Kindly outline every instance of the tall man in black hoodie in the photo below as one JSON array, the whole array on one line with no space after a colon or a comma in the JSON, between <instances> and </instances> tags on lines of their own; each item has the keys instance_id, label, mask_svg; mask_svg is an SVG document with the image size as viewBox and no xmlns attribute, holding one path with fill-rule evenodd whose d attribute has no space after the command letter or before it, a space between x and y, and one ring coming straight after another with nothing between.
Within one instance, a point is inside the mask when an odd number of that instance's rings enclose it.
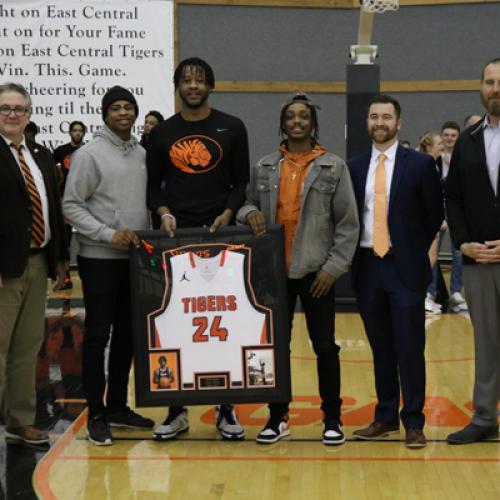
<instances>
[{"instance_id":1,"label":"tall man in black hoodie","mask_svg":"<svg viewBox=\"0 0 500 500\"><path fill-rule=\"evenodd\" d=\"M151 133L147 150L148 185L147 192L147 203L152 212L161 217L161 227L172 237L177 227L209 227L212 232L233 222L236 213L245 200L245 190L249 177L249 159L247 131L241 119L209 107L208 97L215 85L213 70L205 61L198 58L189 58L179 64L174 74L174 83L182 103L181 111L155 127ZM178 434L188 430L187 410L182 407L170 407L169 415L163 424L156 429L153 437L160 440L175 439ZM244 432L231 405L221 405L216 408L217 427L224 439L236 440L244 438ZM162 182L165 186L165 192L161 191Z\"/></svg>"}]
</instances>

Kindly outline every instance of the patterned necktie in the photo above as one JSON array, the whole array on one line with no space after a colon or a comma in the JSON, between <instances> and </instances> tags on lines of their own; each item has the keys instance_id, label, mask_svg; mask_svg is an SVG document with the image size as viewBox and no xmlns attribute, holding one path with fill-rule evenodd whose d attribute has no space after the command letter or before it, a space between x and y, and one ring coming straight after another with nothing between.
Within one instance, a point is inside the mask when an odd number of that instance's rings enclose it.
<instances>
[{"instance_id":1,"label":"patterned necktie","mask_svg":"<svg viewBox=\"0 0 500 500\"><path fill-rule=\"evenodd\" d=\"M32 206L32 226L31 241L33 246L40 247L45 239L45 225L43 215L41 199L39 192L37 188L29 167L22 152L22 145L16 146L13 142L9 145L18 152L19 163L22 170Z\"/></svg>"},{"instance_id":2,"label":"patterned necktie","mask_svg":"<svg viewBox=\"0 0 500 500\"><path fill-rule=\"evenodd\" d=\"M389 250L389 235L387 217L387 201L386 178L385 161L387 158L384 154L380 154L375 173L374 211L373 238L373 247L375 254L382 258L386 255Z\"/></svg>"}]
</instances>

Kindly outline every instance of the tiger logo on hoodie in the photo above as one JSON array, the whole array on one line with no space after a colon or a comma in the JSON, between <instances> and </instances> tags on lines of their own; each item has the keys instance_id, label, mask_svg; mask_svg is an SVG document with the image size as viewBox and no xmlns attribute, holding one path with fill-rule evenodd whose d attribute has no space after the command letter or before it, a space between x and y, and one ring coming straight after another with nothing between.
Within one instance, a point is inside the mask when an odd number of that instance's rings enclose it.
<instances>
[{"instance_id":1,"label":"tiger logo on hoodie","mask_svg":"<svg viewBox=\"0 0 500 500\"><path fill-rule=\"evenodd\" d=\"M215 140L209 137L201 135L193 135L184 137L176 141L171 147L169 153L170 158L174 166L184 172L190 174L200 174L205 173L217 167L221 160L223 155L222 148Z\"/></svg>"}]
</instances>

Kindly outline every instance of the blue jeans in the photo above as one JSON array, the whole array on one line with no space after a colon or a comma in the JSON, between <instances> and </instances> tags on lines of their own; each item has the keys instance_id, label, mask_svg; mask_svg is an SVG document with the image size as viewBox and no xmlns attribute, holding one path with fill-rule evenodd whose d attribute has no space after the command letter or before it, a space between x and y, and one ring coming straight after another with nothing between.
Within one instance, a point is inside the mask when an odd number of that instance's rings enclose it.
<instances>
[{"instance_id":1,"label":"blue jeans","mask_svg":"<svg viewBox=\"0 0 500 500\"><path fill-rule=\"evenodd\" d=\"M462 275L462 254L451 241L452 265L450 283L450 295L456 292L460 292L463 286ZM432 267L432 280L427 290L428 293L434 296L437 290L438 262ZM442 241L447 230L440 230L438 252L441 245Z\"/></svg>"}]
</instances>

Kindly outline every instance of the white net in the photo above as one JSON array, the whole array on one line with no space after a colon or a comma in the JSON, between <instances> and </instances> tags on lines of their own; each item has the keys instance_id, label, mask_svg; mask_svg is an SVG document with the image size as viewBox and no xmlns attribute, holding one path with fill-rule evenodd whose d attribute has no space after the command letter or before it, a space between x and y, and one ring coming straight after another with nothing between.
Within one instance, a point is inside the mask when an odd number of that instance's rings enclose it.
<instances>
[{"instance_id":1,"label":"white net","mask_svg":"<svg viewBox=\"0 0 500 500\"><path fill-rule=\"evenodd\" d=\"M383 13L387 11L393 11L398 10L399 6L399 0L362 0L362 7L363 11L371 13Z\"/></svg>"}]
</instances>

